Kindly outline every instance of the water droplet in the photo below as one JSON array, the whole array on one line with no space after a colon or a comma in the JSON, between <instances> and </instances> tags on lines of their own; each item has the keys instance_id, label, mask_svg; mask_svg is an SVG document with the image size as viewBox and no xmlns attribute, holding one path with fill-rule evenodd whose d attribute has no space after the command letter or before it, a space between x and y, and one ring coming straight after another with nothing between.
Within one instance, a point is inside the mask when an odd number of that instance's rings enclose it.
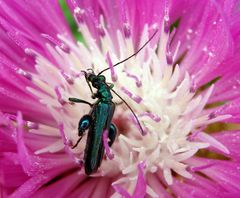
<instances>
[{"instance_id":1,"label":"water droplet","mask_svg":"<svg viewBox=\"0 0 240 198\"><path fill-rule=\"evenodd\" d=\"M211 52L210 52L207 54L211 57L214 57L214 54Z\"/></svg>"},{"instance_id":2,"label":"water droplet","mask_svg":"<svg viewBox=\"0 0 240 198\"><path fill-rule=\"evenodd\" d=\"M194 33L192 32L194 31L190 28L186 31L190 34Z\"/></svg>"},{"instance_id":3,"label":"water droplet","mask_svg":"<svg viewBox=\"0 0 240 198\"><path fill-rule=\"evenodd\" d=\"M204 53L205 52L209 51L208 50L206 46L203 48Z\"/></svg>"}]
</instances>

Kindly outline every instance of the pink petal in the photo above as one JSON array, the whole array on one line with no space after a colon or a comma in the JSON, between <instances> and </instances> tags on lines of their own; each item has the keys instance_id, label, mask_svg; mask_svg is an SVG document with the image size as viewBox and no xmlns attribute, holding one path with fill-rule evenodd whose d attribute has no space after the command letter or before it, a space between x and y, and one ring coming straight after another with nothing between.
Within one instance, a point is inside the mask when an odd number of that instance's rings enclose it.
<instances>
[{"instance_id":1,"label":"pink petal","mask_svg":"<svg viewBox=\"0 0 240 198\"><path fill-rule=\"evenodd\" d=\"M30 176L32 176L38 174L43 173L47 170L51 169L59 165L59 162L63 163L62 165L69 162L66 158L60 159L62 158L58 158L58 160L54 159L53 156L49 159L45 158L45 159L38 156L33 155L31 151L29 151L25 144L23 136L24 129L23 131L23 124L22 115L19 111L18 113L17 120L18 127L17 125L17 139L16 137L18 153L19 161L20 162L22 166L24 171Z\"/></svg>"},{"instance_id":2,"label":"pink petal","mask_svg":"<svg viewBox=\"0 0 240 198\"><path fill-rule=\"evenodd\" d=\"M12 194L11 195L12 198L25 197L29 197L33 194L44 185L48 185L48 182L54 181L54 178L58 179L57 176L58 176L65 173L67 171L65 170L71 169L71 165L67 164L64 165L53 169L45 174L37 174L29 179L25 182Z\"/></svg>"},{"instance_id":3,"label":"pink petal","mask_svg":"<svg viewBox=\"0 0 240 198\"><path fill-rule=\"evenodd\" d=\"M171 195L167 192L165 188L161 182L161 178L160 180L155 173L153 174L148 174L146 178L147 179L147 183L154 191L156 193L160 196L158 197L171 198Z\"/></svg>"},{"instance_id":4,"label":"pink petal","mask_svg":"<svg viewBox=\"0 0 240 198\"><path fill-rule=\"evenodd\" d=\"M25 53L27 49L32 48L54 63L54 60L47 50L45 44L50 40L44 38L41 34L47 35L54 40L59 40L56 35L60 33L72 41L72 36L63 16L58 1L54 0L50 3L47 1L41 0L36 2L26 1L24 3L14 0L10 2L3 1L1 0L0 15L0 67L1 71L0 76L0 99L1 97L0 104L1 110L7 112L16 112L16 109L22 111L24 115L41 122L49 123L53 124L53 120L45 107L40 104L38 100L25 90L27 86L32 87L31 82L29 82L17 72L20 68L24 70L34 72L35 70L34 66L35 62L34 57Z\"/></svg>"},{"instance_id":5,"label":"pink petal","mask_svg":"<svg viewBox=\"0 0 240 198\"><path fill-rule=\"evenodd\" d=\"M80 185L71 193L69 197L73 198L76 197L92 197L93 193L94 193L97 186L98 186L98 182L100 182L99 179L95 178L90 178L88 179ZM103 196L105 196L105 192L104 191ZM100 194L96 195L99 196L99 195Z\"/></svg>"},{"instance_id":6,"label":"pink petal","mask_svg":"<svg viewBox=\"0 0 240 198\"><path fill-rule=\"evenodd\" d=\"M233 41L230 33L229 26L225 20L223 12L219 12L217 3L210 1L206 2L192 1L189 7L191 10L191 12L186 12L181 18L181 22L174 40L177 42L179 40L181 41L181 45L179 55L183 54L184 52L188 52L187 53L182 62L181 67L185 69L193 75L195 81L198 86L204 84L208 82L213 79L207 79L206 76L212 72L233 50ZM196 4L199 6L194 6Z\"/></svg>"},{"instance_id":7,"label":"pink petal","mask_svg":"<svg viewBox=\"0 0 240 198\"><path fill-rule=\"evenodd\" d=\"M7 61L1 62L1 56L0 59L0 71L1 69L0 78L0 87L1 85L0 94L0 99L1 97L0 103L1 111L15 114L16 109L21 110L27 119L29 118L32 121L42 122L47 123L51 125L55 125L52 123L55 123L49 113L47 107L39 103L38 99L30 94L30 93L26 91L26 87L32 87L31 82L21 75L16 72L18 68L14 65L9 66Z\"/></svg>"},{"instance_id":8,"label":"pink petal","mask_svg":"<svg viewBox=\"0 0 240 198\"><path fill-rule=\"evenodd\" d=\"M228 102L224 105L219 107L217 111L219 115L229 114L233 116L232 117L227 119L226 121L225 119L225 122L238 123L240 123L240 100L238 99Z\"/></svg>"},{"instance_id":9,"label":"pink petal","mask_svg":"<svg viewBox=\"0 0 240 198\"><path fill-rule=\"evenodd\" d=\"M49 184L47 187L39 189L34 195L34 197L42 197L46 196L51 197L55 197L57 191L57 196L60 197L64 197L68 196L77 188L80 183L86 182L87 179L85 175L80 175L76 174L77 169L71 169L73 170L69 170L69 174L68 172L61 174L63 175L58 175L56 180Z\"/></svg>"},{"instance_id":10,"label":"pink petal","mask_svg":"<svg viewBox=\"0 0 240 198\"><path fill-rule=\"evenodd\" d=\"M156 25L160 28L163 22L164 14L165 16L167 8L172 17L170 23L177 19L182 13L185 4L188 4L184 1L172 2L166 3L163 1L157 1L151 0L147 1L141 0L125 0L121 1L101 0L96 1L92 0L87 0L79 1L67 0L68 4L78 23L81 24L86 23L90 31L95 38L99 39L99 37L104 36L99 29L100 20L99 19L101 15L103 16L105 21L108 25L107 29L116 45L116 30L120 30L125 38L127 38L131 35L134 39L134 43L137 44L139 43L140 34L146 24L150 25ZM76 14L76 10L79 10L78 14Z\"/></svg>"},{"instance_id":11,"label":"pink petal","mask_svg":"<svg viewBox=\"0 0 240 198\"><path fill-rule=\"evenodd\" d=\"M228 160L219 160L211 159L197 158L193 158L188 160L188 163L194 166L199 166L209 164L214 164L213 166L209 166L208 168L200 170L201 173L205 175L209 178L214 181L216 185L221 187L224 190L220 191L223 192L232 193L239 192L240 188L238 184L240 182L239 167L239 162L236 162Z\"/></svg>"},{"instance_id":12,"label":"pink petal","mask_svg":"<svg viewBox=\"0 0 240 198\"><path fill-rule=\"evenodd\" d=\"M213 79L217 77L222 77L216 82L215 86L216 85L212 95L209 102L210 103L221 101L220 102L236 99L240 96L240 81L239 83L240 75L240 50L237 50L232 57L229 58L225 61L217 68L211 73L205 76L210 79Z\"/></svg>"},{"instance_id":13,"label":"pink petal","mask_svg":"<svg viewBox=\"0 0 240 198\"><path fill-rule=\"evenodd\" d=\"M119 185L117 184L112 186L114 187L114 188L116 192L120 194L122 196L126 198L131 198L131 195L124 189Z\"/></svg>"},{"instance_id":14,"label":"pink petal","mask_svg":"<svg viewBox=\"0 0 240 198\"><path fill-rule=\"evenodd\" d=\"M10 189L17 188L29 178L23 171L22 167L19 165L18 164L14 164L13 161L9 160L6 156L2 157L4 156L0 157L1 161L0 167L1 173L1 184L6 188Z\"/></svg>"},{"instance_id":15,"label":"pink petal","mask_svg":"<svg viewBox=\"0 0 240 198\"><path fill-rule=\"evenodd\" d=\"M223 143L228 149L229 150L229 154L223 154L226 156L238 161L240 161L240 131L224 131L224 132L213 134L214 138L218 140L218 141Z\"/></svg>"},{"instance_id":16,"label":"pink petal","mask_svg":"<svg viewBox=\"0 0 240 198\"><path fill-rule=\"evenodd\" d=\"M170 188L173 192L176 195L180 197L197 198L209 198L207 197L215 198L219 197L220 198L224 198L223 194L224 192L219 190L222 190L221 188L219 189L219 187L214 183L208 180L201 176L196 176L190 181L183 182L176 180L175 180L173 185L170 186Z\"/></svg>"},{"instance_id":17,"label":"pink petal","mask_svg":"<svg viewBox=\"0 0 240 198\"><path fill-rule=\"evenodd\" d=\"M43 33L48 34L56 38L56 34L62 34L66 36L71 40L71 34L64 18L61 11L57 0L52 1L51 3L47 1L42 0L35 2L27 1L23 3L15 0L7 3L5 1L1 1L0 18L2 22L7 18L8 24L5 28L6 32L12 31L12 38L14 42L19 44L20 47L27 48L20 43L23 38L26 42L24 44L29 43L28 48L32 48L45 54L46 54L45 47L45 40L41 37L39 33ZM13 31L11 29L13 26L18 33L20 33L19 36Z\"/></svg>"},{"instance_id":18,"label":"pink petal","mask_svg":"<svg viewBox=\"0 0 240 198\"><path fill-rule=\"evenodd\" d=\"M113 64L110 56L109 52L107 52L106 59L107 62L109 66L111 73L111 78L113 82L116 82L117 80L117 76L114 70Z\"/></svg>"},{"instance_id":19,"label":"pink petal","mask_svg":"<svg viewBox=\"0 0 240 198\"><path fill-rule=\"evenodd\" d=\"M143 197L141 198L145 197L146 191L146 182L144 176L144 172L145 162L142 162L138 164L138 177L137 182L133 195L134 198L138 198Z\"/></svg>"},{"instance_id":20,"label":"pink petal","mask_svg":"<svg viewBox=\"0 0 240 198\"><path fill-rule=\"evenodd\" d=\"M218 141L213 137L204 132L199 132L197 135L197 139L198 139L205 143L209 143L209 145L218 151L222 152L224 154L229 154L229 150L228 149L225 145Z\"/></svg>"}]
</instances>

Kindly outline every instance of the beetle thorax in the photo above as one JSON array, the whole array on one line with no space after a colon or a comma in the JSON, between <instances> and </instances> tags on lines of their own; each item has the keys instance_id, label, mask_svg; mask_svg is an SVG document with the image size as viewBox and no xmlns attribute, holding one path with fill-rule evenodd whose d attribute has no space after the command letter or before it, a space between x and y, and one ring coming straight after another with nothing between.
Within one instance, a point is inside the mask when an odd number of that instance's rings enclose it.
<instances>
[{"instance_id":1,"label":"beetle thorax","mask_svg":"<svg viewBox=\"0 0 240 198\"><path fill-rule=\"evenodd\" d=\"M113 96L112 98L112 95L110 91L110 88L105 84L101 84L97 92L97 94L98 98L102 100L103 101L107 102L112 100Z\"/></svg>"}]
</instances>

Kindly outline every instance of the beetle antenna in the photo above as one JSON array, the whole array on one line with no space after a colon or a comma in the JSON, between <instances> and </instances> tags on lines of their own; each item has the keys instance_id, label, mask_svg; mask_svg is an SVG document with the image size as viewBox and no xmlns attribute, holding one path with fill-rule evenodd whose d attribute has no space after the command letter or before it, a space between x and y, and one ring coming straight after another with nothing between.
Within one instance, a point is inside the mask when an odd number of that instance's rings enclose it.
<instances>
[{"instance_id":1,"label":"beetle antenna","mask_svg":"<svg viewBox=\"0 0 240 198\"><path fill-rule=\"evenodd\" d=\"M113 91L125 104L130 110L134 116L137 122L137 124L138 124L142 135L145 135L145 133L141 125L139 120L133 110L129 105L117 92L112 89L110 90Z\"/></svg>"},{"instance_id":2,"label":"beetle antenna","mask_svg":"<svg viewBox=\"0 0 240 198\"><path fill-rule=\"evenodd\" d=\"M158 31L158 28L154 33L145 44L134 53L130 56L123 60L113 65L113 67L115 67L120 64L126 61L135 56L149 43L154 37ZM110 69L109 67L105 69L98 73L98 76L104 72Z\"/></svg>"}]
</instances>

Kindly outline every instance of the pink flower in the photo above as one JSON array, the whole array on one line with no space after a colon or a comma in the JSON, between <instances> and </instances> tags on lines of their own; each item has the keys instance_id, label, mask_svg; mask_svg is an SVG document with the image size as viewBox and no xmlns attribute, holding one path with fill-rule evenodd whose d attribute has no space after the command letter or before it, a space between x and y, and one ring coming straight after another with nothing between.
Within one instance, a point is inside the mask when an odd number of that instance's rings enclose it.
<instances>
[{"instance_id":1,"label":"pink flower","mask_svg":"<svg viewBox=\"0 0 240 198\"><path fill-rule=\"evenodd\" d=\"M75 41L66 23L57 1L8 1L0 0L0 169L1 197L137 197L230 197L237 197L240 192L240 134L239 130L240 110L240 2L235 0L217 1L186 1L124 0L118 1L104 0L67 0L69 7L84 38L85 44ZM81 71L91 67L96 73L110 66L110 71L103 72L109 82L114 82L114 88L134 110L146 132L145 136L141 135L138 124L130 111L115 95L113 101L117 103L113 121L118 126L118 135L112 147L108 149L105 131L104 138L106 154L98 171L90 176L85 175L82 161L86 144L86 134L75 150L70 148L78 139L77 129L79 119L90 111L89 106L82 104L71 104L67 98L76 97L94 103L88 86ZM158 30L156 35L149 44L133 58L113 68L112 65L128 57L138 49Z\"/></svg>"}]
</instances>

